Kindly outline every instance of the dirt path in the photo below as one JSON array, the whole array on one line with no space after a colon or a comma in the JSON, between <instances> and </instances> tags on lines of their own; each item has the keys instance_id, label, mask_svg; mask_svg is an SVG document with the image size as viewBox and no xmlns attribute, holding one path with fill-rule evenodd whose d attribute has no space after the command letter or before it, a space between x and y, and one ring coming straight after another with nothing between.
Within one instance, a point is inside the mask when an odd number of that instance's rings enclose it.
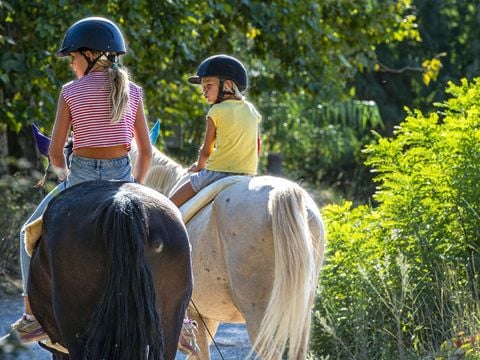
<instances>
[{"instance_id":1,"label":"dirt path","mask_svg":"<svg viewBox=\"0 0 480 360\"><path fill-rule=\"evenodd\" d=\"M224 324L220 326L215 339L225 360L237 360L244 359L250 350L250 343L244 325L228 324ZM16 320L22 312L22 303L20 295L16 296L6 296L0 297L0 337L4 335L8 331L10 324ZM18 357L1 357L6 360L14 359L19 360L44 360L51 359L50 354L41 348L36 344L32 344L25 353ZM212 345L211 350L211 356L212 360L221 360L222 358L217 350ZM176 355L176 360L182 360L186 357L180 353Z\"/></svg>"}]
</instances>

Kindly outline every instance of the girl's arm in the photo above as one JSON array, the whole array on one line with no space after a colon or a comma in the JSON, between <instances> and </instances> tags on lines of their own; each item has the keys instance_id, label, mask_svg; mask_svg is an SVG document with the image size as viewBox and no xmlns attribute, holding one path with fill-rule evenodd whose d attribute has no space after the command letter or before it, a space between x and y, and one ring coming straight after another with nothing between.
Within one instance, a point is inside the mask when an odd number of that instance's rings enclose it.
<instances>
[{"instance_id":1,"label":"girl's arm","mask_svg":"<svg viewBox=\"0 0 480 360\"><path fill-rule=\"evenodd\" d=\"M60 181L64 180L68 173L68 169L66 164L64 152L64 148L71 125L71 116L70 111L61 93L58 100L55 122L54 124L51 142L49 148L49 158L53 168Z\"/></svg>"},{"instance_id":2,"label":"girl's arm","mask_svg":"<svg viewBox=\"0 0 480 360\"><path fill-rule=\"evenodd\" d=\"M197 162L188 170L191 171L198 172L205 167L210 156L213 151L216 135L216 127L211 117L207 118L206 132L203 144L199 152L199 156Z\"/></svg>"},{"instance_id":3,"label":"girl's arm","mask_svg":"<svg viewBox=\"0 0 480 360\"><path fill-rule=\"evenodd\" d=\"M145 177L146 176L150 166L152 157L152 147L149 136L148 132L148 128L144 112L143 102L141 102L138 107L134 127L134 135L137 147L138 152L138 156L133 171L133 175L137 182L143 184Z\"/></svg>"}]
</instances>

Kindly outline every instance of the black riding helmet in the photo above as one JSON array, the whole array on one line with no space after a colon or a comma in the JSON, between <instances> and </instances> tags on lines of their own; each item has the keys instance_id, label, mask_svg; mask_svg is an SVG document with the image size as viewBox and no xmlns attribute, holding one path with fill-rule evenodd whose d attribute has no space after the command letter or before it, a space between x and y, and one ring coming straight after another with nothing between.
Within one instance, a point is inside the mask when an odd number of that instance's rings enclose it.
<instances>
[{"instance_id":1,"label":"black riding helmet","mask_svg":"<svg viewBox=\"0 0 480 360\"><path fill-rule=\"evenodd\" d=\"M101 51L102 55L107 55L110 61L117 62L118 55L126 54L126 49L123 36L119 28L110 20L100 17L88 17L77 22L68 29L62 43L61 49L56 52L56 56L63 57L68 56L71 52L78 51L86 58L89 65L85 74L87 74L95 64L98 58L91 61L84 53L85 50Z\"/></svg>"},{"instance_id":2,"label":"black riding helmet","mask_svg":"<svg viewBox=\"0 0 480 360\"><path fill-rule=\"evenodd\" d=\"M248 79L246 69L240 61L233 57L228 55L221 54L209 57L202 62L198 68L195 76L189 76L188 81L193 84L200 84L202 78L214 76L219 77L221 81L226 80L231 80L235 82L239 90L242 92L248 87Z\"/></svg>"}]
</instances>

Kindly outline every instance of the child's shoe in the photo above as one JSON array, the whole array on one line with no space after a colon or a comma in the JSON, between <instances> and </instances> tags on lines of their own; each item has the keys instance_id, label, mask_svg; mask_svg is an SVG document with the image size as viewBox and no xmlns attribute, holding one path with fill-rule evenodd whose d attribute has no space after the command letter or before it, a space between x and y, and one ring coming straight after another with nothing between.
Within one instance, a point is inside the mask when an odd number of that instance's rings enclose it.
<instances>
[{"instance_id":1,"label":"child's shoe","mask_svg":"<svg viewBox=\"0 0 480 360\"><path fill-rule=\"evenodd\" d=\"M197 356L200 350L197 344L196 339L196 335L198 327L196 322L187 318L185 318L183 322L182 328L180 336L178 345L178 349L188 355L193 356Z\"/></svg>"},{"instance_id":2,"label":"child's shoe","mask_svg":"<svg viewBox=\"0 0 480 360\"><path fill-rule=\"evenodd\" d=\"M42 340L48 339L48 335L40 324L36 319L32 320L28 320L25 314L13 324L11 326L12 330L15 330L19 335L20 339L24 342L36 342Z\"/></svg>"}]
</instances>

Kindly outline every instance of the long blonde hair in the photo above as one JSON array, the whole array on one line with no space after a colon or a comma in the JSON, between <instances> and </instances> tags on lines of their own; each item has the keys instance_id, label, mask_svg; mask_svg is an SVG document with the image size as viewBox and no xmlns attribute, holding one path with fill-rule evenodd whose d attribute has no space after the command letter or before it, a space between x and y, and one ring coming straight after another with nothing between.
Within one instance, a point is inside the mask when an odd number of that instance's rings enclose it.
<instances>
[{"instance_id":1,"label":"long blonde hair","mask_svg":"<svg viewBox=\"0 0 480 360\"><path fill-rule=\"evenodd\" d=\"M104 69L108 69L110 89L111 121L113 123L118 123L122 118L127 107L129 99L129 74L126 68L119 66L118 62L114 62L110 60L103 54L97 62L95 66L98 66ZM101 53L95 51L94 57L100 56Z\"/></svg>"}]
</instances>

